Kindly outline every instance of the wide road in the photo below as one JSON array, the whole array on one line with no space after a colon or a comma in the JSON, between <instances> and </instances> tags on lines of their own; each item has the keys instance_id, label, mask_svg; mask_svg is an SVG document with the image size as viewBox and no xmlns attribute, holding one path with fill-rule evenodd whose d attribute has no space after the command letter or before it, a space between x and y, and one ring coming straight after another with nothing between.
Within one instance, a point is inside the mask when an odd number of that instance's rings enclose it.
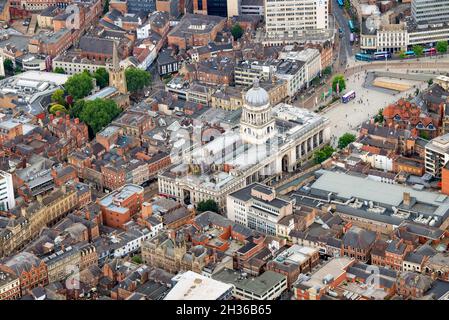
<instances>
[{"instance_id":1,"label":"wide road","mask_svg":"<svg viewBox=\"0 0 449 320\"><path fill-rule=\"evenodd\" d=\"M356 73L372 70L381 69L387 70L396 69L421 70L437 70L441 72L449 71L449 60L445 59L436 59L423 58L419 59L396 61L387 61L387 64L383 61L378 61L366 63L357 61L354 65L344 70L345 77L348 77ZM319 88L317 88L315 94L312 95L303 100L304 102L300 99L294 102L294 105L310 109L313 109L319 105L320 99L323 93L328 91L332 81L332 76L327 81L327 83ZM347 86L348 90L351 86Z\"/></svg>"},{"instance_id":2,"label":"wide road","mask_svg":"<svg viewBox=\"0 0 449 320\"><path fill-rule=\"evenodd\" d=\"M339 39L339 66L335 67L346 66L349 57L353 55L352 48L350 41L350 35L351 31L350 31L348 23L348 19L345 15L343 8L340 8L336 1L337 0L330 0L333 1L332 6L332 13L335 19L337 26L337 28L341 28L343 31L343 37Z\"/></svg>"}]
</instances>

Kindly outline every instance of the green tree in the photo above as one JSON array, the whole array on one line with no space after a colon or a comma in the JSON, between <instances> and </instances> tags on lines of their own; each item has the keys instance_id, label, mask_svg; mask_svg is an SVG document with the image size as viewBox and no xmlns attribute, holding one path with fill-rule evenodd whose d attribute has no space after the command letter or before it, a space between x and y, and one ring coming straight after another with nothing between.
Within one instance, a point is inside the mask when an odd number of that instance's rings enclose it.
<instances>
[{"instance_id":1,"label":"green tree","mask_svg":"<svg viewBox=\"0 0 449 320\"><path fill-rule=\"evenodd\" d=\"M345 79L343 75L339 74L334 77L332 81L332 86L333 92L337 92L337 82L339 86L339 93L343 92L346 87Z\"/></svg>"},{"instance_id":2,"label":"green tree","mask_svg":"<svg viewBox=\"0 0 449 320\"><path fill-rule=\"evenodd\" d=\"M64 85L64 86L68 94L72 96L76 100L81 99L89 95L93 88L92 78L90 77L88 73L83 72L70 76Z\"/></svg>"},{"instance_id":3,"label":"green tree","mask_svg":"<svg viewBox=\"0 0 449 320\"><path fill-rule=\"evenodd\" d=\"M56 89L51 96L51 101L59 104L64 106L65 105L64 90L60 89Z\"/></svg>"},{"instance_id":4,"label":"green tree","mask_svg":"<svg viewBox=\"0 0 449 320\"><path fill-rule=\"evenodd\" d=\"M400 50L402 51L399 51L399 58L403 59L406 58L406 55L404 50Z\"/></svg>"},{"instance_id":5,"label":"green tree","mask_svg":"<svg viewBox=\"0 0 449 320\"><path fill-rule=\"evenodd\" d=\"M436 50L440 53L446 53L448 49L448 42L446 41L438 41L436 45Z\"/></svg>"},{"instance_id":6,"label":"green tree","mask_svg":"<svg viewBox=\"0 0 449 320\"><path fill-rule=\"evenodd\" d=\"M328 66L323 70L323 74L326 75L330 75L332 72L332 68L329 66Z\"/></svg>"},{"instance_id":7,"label":"green tree","mask_svg":"<svg viewBox=\"0 0 449 320\"><path fill-rule=\"evenodd\" d=\"M61 67L56 67L53 71L55 72L53 73L65 74L65 70Z\"/></svg>"},{"instance_id":8,"label":"green tree","mask_svg":"<svg viewBox=\"0 0 449 320\"><path fill-rule=\"evenodd\" d=\"M421 131L419 134L419 135L422 139L429 140L430 138L429 133L426 131Z\"/></svg>"},{"instance_id":9,"label":"green tree","mask_svg":"<svg viewBox=\"0 0 449 320\"><path fill-rule=\"evenodd\" d=\"M67 113L67 109L62 105L58 104L56 104L52 105L49 109L49 112L54 115L56 115L58 111L62 112L63 113Z\"/></svg>"},{"instance_id":10,"label":"green tree","mask_svg":"<svg viewBox=\"0 0 449 320\"><path fill-rule=\"evenodd\" d=\"M109 11L109 7L110 1L108 0L106 0L104 4L103 10L103 14L105 14Z\"/></svg>"},{"instance_id":11,"label":"green tree","mask_svg":"<svg viewBox=\"0 0 449 320\"><path fill-rule=\"evenodd\" d=\"M378 113L374 118L374 122L376 123L383 124L384 120L383 112L383 108L381 108L378 112Z\"/></svg>"},{"instance_id":12,"label":"green tree","mask_svg":"<svg viewBox=\"0 0 449 320\"><path fill-rule=\"evenodd\" d=\"M219 213L219 208L217 203L213 200L212 199L208 199L208 200L198 202L197 207L197 211L200 212L210 211Z\"/></svg>"},{"instance_id":13,"label":"green tree","mask_svg":"<svg viewBox=\"0 0 449 320\"><path fill-rule=\"evenodd\" d=\"M71 117L76 118L80 118L80 117L85 105L85 100L80 99L82 100L77 100L71 107L69 111Z\"/></svg>"},{"instance_id":14,"label":"green tree","mask_svg":"<svg viewBox=\"0 0 449 320\"><path fill-rule=\"evenodd\" d=\"M18 74L23 72L23 70L20 66L16 66L15 71L14 69L14 74Z\"/></svg>"},{"instance_id":15,"label":"green tree","mask_svg":"<svg viewBox=\"0 0 449 320\"><path fill-rule=\"evenodd\" d=\"M140 255L135 255L132 257L132 261L137 264L142 264L143 262L143 261Z\"/></svg>"},{"instance_id":16,"label":"green tree","mask_svg":"<svg viewBox=\"0 0 449 320\"><path fill-rule=\"evenodd\" d=\"M327 159L332 156L332 154L336 151L330 146L326 146L321 149L314 152L314 156L313 157L314 161L316 164L320 164L321 163Z\"/></svg>"},{"instance_id":17,"label":"green tree","mask_svg":"<svg viewBox=\"0 0 449 320\"><path fill-rule=\"evenodd\" d=\"M351 5L349 0L345 0L344 2L344 6L347 12L348 10L349 12Z\"/></svg>"},{"instance_id":18,"label":"green tree","mask_svg":"<svg viewBox=\"0 0 449 320\"><path fill-rule=\"evenodd\" d=\"M109 74L105 68L101 67L102 68L98 68L93 74L93 76L96 80L97 85L101 88L108 86L109 82Z\"/></svg>"},{"instance_id":19,"label":"green tree","mask_svg":"<svg viewBox=\"0 0 449 320\"><path fill-rule=\"evenodd\" d=\"M239 23L235 23L231 28L231 33L234 38L234 40L238 40L239 39L243 36L244 32L244 31L242 27Z\"/></svg>"},{"instance_id":20,"label":"green tree","mask_svg":"<svg viewBox=\"0 0 449 320\"><path fill-rule=\"evenodd\" d=\"M3 62L4 70L9 73L13 73L14 69L14 65L11 59L5 59Z\"/></svg>"},{"instance_id":21,"label":"green tree","mask_svg":"<svg viewBox=\"0 0 449 320\"><path fill-rule=\"evenodd\" d=\"M127 69L126 69L125 73L127 85L128 90L133 93L138 91L151 84L151 77L150 73L144 70L139 69L137 68L131 67Z\"/></svg>"},{"instance_id":22,"label":"green tree","mask_svg":"<svg viewBox=\"0 0 449 320\"><path fill-rule=\"evenodd\" d=\"M338 143L338 148L343 149L351 143L355 141L356 140L356 136L353 134L349 133L345 133L339 138Z\"/></svg>"},{"instance_id":23,"label":"green tree","mask_svg":"<svg viewBox=\"0 0 449 320\"><path fill-rule=\"evenodd\" d=\"M433 83L433 79L429 79L428 81L428 85L431 86Z\"/></svg>"},{"instance_id":24,"label":"green tree","mask_svg":"<svg viewBox=\"0 0 449 320\"><path fill-rule=\"evenodd\" d=\"M413 51L416 57L421 57L423 54L423 50L424 50L422 46L420 45L416 45L412 47L412 51Z\"/></svg>"},{"instance_id":25,"label":"green tree","mask_svg":"<svg viewBox=\"0 0 449 320\"><path fill-rule=\"evenodd\" d=\"M94 100L85 101L79 118L89 126L95 134L101 130L113 120L116 116L120 114L121 110L113 100L107 99L102 99L98 98Z\"/></svg>"}]
</instances>

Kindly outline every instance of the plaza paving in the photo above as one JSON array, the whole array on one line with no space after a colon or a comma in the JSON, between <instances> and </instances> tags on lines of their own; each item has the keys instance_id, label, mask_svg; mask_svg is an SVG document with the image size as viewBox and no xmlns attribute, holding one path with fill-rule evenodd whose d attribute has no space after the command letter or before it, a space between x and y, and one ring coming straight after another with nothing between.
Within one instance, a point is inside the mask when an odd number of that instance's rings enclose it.
<instances>
[{"instance_id":1,"label":"plaza paving","mask_svg":"<svg viewBox=\"0 0 449 320\"><path fill-rule=\"evenodd\" d=\"M322 114L331 121L331 125L332 145L335 146L340 136L347 132L357 133L357 128L362 122L371 118L382 108L396 101L402 97L406 97L410 94L414 95L416 88L413 87L409 90L399 93L392 94L364 88L363 85L365 78L365 73L363 72L347 77L347 87L346 92L352 90L356 90L356 98L347 104L339 103L323 111ZM414 84L421 90L427 88L427 83Z\"/></svg>"}]
</instances>

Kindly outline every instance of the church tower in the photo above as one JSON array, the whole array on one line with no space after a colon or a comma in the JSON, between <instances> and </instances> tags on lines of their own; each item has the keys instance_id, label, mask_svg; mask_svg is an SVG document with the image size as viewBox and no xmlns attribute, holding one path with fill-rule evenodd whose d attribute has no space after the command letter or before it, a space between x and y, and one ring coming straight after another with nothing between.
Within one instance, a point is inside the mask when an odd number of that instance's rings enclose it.
<instances>
[{"instance_id":1,"label":"church tower","mask_svg":"<svg viewBox=\"0 0 449 320\"><path fill-rule=\"evenodd\" d=\"M123 94L127 94L127 86L126 81L125 72L124 68L120 67L119 62L118 53L116 43L117 42L113 41L113 64L111 69L109 72L109 85L118 89L119 92Z\"/></svg>"},{"instance_id":2,"label":"church tower","mask_svg":"<svg viewBox=\"0 0 449 320\"><path fill-rule=\"evenodd\" d=\"M260 87L258 79L255 79L253 86L245 95L240 122L240 133L243 140L244 141L251 144L263 144L276 134L275 124L275 120L272 116L269 95L266 90Z\"/></svg>"}]
</instances>

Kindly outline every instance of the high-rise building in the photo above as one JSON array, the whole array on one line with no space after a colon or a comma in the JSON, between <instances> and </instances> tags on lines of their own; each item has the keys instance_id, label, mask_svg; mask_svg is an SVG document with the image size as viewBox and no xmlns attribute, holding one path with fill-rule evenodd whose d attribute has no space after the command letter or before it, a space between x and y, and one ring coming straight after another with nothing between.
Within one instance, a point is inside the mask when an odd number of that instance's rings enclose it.
<instances>
[{"instance_id":1,"label":"high-rise building","mask_svg":"<svg viewBox=\"0 0 449 320\"><path fill-rule=\"evenodd\" d=\"M448 22L449 20L449 0L412 0L411 8L412 16L416 23L419 25L427 26L428 25L436 25Z\"/></svg>"},{"instance_id":2,"label":"high-rise building","mask_svg":"<svg viewBox=\"0 0 449 320\"><path fill-rule=\"evenodd\" d=\"M226 17L228 16L227 1L228 0L193 0L193 13L196 14L202 14L206 15Z\"/></svg>"},{"instance_id":3,"label":"high-rise building","mask_svg":"<svg viewBox=\"0 0 449 320\"><path fill-rule=\"evenodd\" d=\"M324 29L328 29L328 0L265 0L265 13L266 29L268 36L287 36L292 37L296 34L300 34L302 30Z\"/></svg>"},{"instance_id":4,"label":"high-rise building","mask_svg":"<svg viewBox=\"0 0 449 320\"><path fill-rule=\"evenodd\" d=\"M1 171L0 172L0 211L7 211L15 207L15 203L14 191L13 186L12 175L7 172Z\"/></svg>"}]
</instances>

